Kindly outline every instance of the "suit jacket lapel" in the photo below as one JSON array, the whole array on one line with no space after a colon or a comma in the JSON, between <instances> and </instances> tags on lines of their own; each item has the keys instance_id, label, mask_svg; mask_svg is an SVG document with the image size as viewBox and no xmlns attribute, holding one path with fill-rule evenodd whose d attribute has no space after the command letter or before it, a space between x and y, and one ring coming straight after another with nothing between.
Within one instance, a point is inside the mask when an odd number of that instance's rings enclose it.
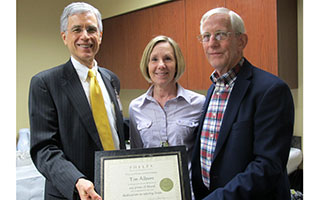
<instances>
[{"instance_id":1,"label":"suit jacket lapel","mask_svg":"<svg viewBox=\"0 0 320 200\"><path fill-rule=\"evenodd\" d=\"M200 153L201 139L200 141L203 125L205 118L206 114L211 98L212 94L214 90L215 86L213 83L208 90L206 97L206 99L202 109L202 114L200 118L200 122L199 127L197 131L197 136L195 144L195 149L192 157L196 158L197 161L200 161L200 159L198 159L200 155ZM199 166L200 168L200 162L198 162Z\"/></svg>"},{"instance_id":2,"label":"suit jacket lapel","mask_svg":"<svg viewBox=\"0 0 320 200\"><path fill-rule=\"evenodd\" d=\"M64 72L63 76L61 80L62 87L65 93L70 99L71 105L72 103L74 107L77 111L83 124L87 131L99 148L103 149L94 121L91 109L78 76L70 60L66 63L64 68Z\"/></svg>"},{"instance_id":3,"label":"suit jacket lapel","mask_svg":"<svg viewBox=\"0 0 320 200\"><path fill-rule=\"evenodd\" d=\"M226 140L230 132L230 130L238 112L241 102L251 82L250 80L247 80L251 77L252 73L251 69L249 66L250 64L245 60L241 70L238 75L228 101L228 102L224 115L217 143L213 159L213 162L217 156L222 148L224 143Z\"/></svg>"},{"instance_id":4,"label":"suit jacket lapel","mask_svg":"<svg viewBox=\"0 0 320 200\"><path fill-rule=\"evenodd\" d=\"M202 109L202 115L200 119L200 121L198 133L197 136L198 134L198 140L200 140L201 132L202 132L203 124L205 120L206 115L210 101L211 101L212 94L215 88L215 84L213 83L208 90L206 97L206 99L204 105Z\"/></svg>"},{"instance_id":5,"label":"suit jacket lapel","mask_svg":"<svg viewBox=\"0 0 320 200\"><path fill-rule=\"evenodd\" d=\"M113 87L111 83L112 81L112 80L111 76L107 73L105 73L102 69L101 71L98 67L98 69L104 82L109 95L113 104L116 106L115 104L116 100L115 92Z\"/></svg>"}]
</instances>

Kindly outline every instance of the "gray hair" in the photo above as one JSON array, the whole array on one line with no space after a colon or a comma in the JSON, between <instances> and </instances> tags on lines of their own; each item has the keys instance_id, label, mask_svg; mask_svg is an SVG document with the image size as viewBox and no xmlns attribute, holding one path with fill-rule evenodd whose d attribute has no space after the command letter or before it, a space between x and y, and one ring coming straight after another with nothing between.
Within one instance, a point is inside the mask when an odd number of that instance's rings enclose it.
<instances>
[{"instance_id":1,"label":"gray hair","mask_svg":"<svg viewBox=\"0 0 320 200\"><path fill-rule=\"evenodd\" d=\"M225 14L229 15L231 26L234 32L239 33L244 33L246 32L244 23L242 19L238 14L231 10L223 7L218 7L220 8L215 8L208 11L202 16L200 23L200 32L202 35L203 31L203 24L206 20L206 19L215 14Z\"/></svg>"},{"instance_id":2,"label":"gray hair","mask_svg":"<svg viewBox=\"0 0 320 200\"><path fill-rule=\"evenodd\" d=\"M97 9L91 5L83 2L74 2L65 7L63 12L60 18L60 31L63 32L67 33L68 21L68 17L73 15L76 14L89 12L93 13L96 17L98 24L99 31L101 32L103 31L103 27L102 22L101 15L98 9Z\"/></svg>"}]
</instances>

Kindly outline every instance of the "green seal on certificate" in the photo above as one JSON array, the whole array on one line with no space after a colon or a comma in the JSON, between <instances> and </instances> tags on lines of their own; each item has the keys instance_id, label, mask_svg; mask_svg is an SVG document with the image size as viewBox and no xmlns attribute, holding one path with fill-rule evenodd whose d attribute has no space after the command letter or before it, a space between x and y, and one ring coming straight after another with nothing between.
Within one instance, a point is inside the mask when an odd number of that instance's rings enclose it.
<instances>
[{"instance_id":1,"label":"green seal on certificate","mask_svg":"<svg viewBox=\"0 0 320 200\"><path fill-rule=\"evenodd\" d=\"M160 186L161 190L163 190L165 192L170 192L168 191L172 190L173 186L173 181L169 178L165 178L160 181Z\"/></svg>"}]
</instances>

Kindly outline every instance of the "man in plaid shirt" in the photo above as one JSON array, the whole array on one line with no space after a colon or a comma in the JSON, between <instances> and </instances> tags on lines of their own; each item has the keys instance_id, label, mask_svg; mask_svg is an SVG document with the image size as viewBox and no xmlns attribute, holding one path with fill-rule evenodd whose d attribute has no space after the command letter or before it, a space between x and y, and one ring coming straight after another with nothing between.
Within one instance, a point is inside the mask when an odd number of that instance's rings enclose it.
<instances>
[{"instance_id":1,"label":"man in plaid shirt","mask_svg":"<svg viewBox=\"0 0 320 200\"><path fill-rule=\"evenodd\" d=\"M293 132L294 118L294 108L292 96L287 84L275 76L255 67L242 55L248 40L243 21L239 15L227 8L215 8L204 14L200 23L200 30L201 34L198 38L202 44L205 53L209 62L215 69L210 78L213 83L208 91L202 117L201 117L192 159L192 180L195 199L234 200L290 200L289 184L286 167Z\"/></svg>"}]
</instances>

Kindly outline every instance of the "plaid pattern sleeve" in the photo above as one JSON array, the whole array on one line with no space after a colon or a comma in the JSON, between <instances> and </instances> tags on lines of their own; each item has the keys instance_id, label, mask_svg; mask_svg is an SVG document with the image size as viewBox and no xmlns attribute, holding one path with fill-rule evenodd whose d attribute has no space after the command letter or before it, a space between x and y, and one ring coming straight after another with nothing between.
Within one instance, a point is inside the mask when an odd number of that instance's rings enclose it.
<instances>
[{"instance_id":1,"label":"plaid pattern sleeve","mask_svg":"<svg viewBox=\"0 0 320 200\"><path fill-rule=\"evenodd\" d=\"M200 149L200 154L201 172L204 184L209 188L210 184L210 171L213 157L219 134L222 121L229 97L233 87L236 75L240 69L240 65L238 65L232 69L228 72L220 77L218 77L218 73L214 72L212 78L215 83L215 88L211 97L202 128L200 140L201 140Z\"/></svg>"}]
</instances>

